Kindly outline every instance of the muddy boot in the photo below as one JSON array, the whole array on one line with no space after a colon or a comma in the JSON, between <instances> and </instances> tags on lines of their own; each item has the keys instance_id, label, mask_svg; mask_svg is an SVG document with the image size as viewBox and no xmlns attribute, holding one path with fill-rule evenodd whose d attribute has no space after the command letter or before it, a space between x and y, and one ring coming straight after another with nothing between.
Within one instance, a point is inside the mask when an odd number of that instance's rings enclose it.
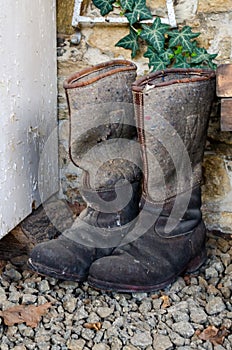
<instances>
[{"instance_id":1,"label":"muddy boot","mask_svg":"<svg viewBox=\"0 0 232 350\"><path fill-rule=\"evenodd\" d=\"M93 263L89 272L89 284L96 288L126 292L137 291L149 292L165 287L175 280L177 276L186 271L191 272L198 269L205 261L206 257L205 238L205 226L202 220L201 207L201 166L206 138L208 119L215 92L215 75L213 71L177 69L173 69L165 71L160 71L140 79L132 85L140 143L142 148L144 177L143 188L143 206L139 215L139 219L131 232L114 251L111 256L101 258Z\"/></svg>"},{"instance_id":2,"label":"muddy boot","mask_svg":"<svg viewBox=\"0 0 232 350\"><path fill-rule=\"evenodd\" d=\"M91 263L97 259L110 254L130 230L139 212L139 204L141 197L141 161L137 138L137 132L135 124L131 85L136 76L136 66L128 61L120 60L115 60L86 69L69 77L64 84L68 103L70 119L70 141L69 146L71 159L75 165L83 169L81 193L87 203L87 207L74 222L71 228L67 229L57 239L42 243L36 246L32 252L29 261L29 266L39 273L67 280L82 281L86 280Z\"/></svg>"}]
</instances>

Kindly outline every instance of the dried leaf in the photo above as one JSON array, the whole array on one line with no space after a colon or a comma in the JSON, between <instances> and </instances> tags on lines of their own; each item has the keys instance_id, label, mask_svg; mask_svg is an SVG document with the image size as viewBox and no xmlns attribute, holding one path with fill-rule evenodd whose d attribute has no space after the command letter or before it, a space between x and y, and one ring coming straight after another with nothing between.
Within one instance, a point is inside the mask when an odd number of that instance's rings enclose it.
<instances>
[{"instance_id":1,"label":"dried leaf","mask_svg":"<svg viewBox=\"0 0 232 350\"><path fill-rule=\"evenodd\" d=\"M214 326L208 326L206 329L199 334L199 338L206 341L210 341L214 346L223 344L225 337L228 333L229 332L225 329L218 329Z\"/></svg>"},{"instance_id":2,"label":"dried leaf","mask_svg":"<svg viewBox=\"0 0 232 350\"><path fill-rule=\"evenodd\" d=\"M161 297L161 298L163 301L161 308L166 308L170 306L170 301L168 296L164 295L162 296Z\"/></svg>"},{"instance_id":3,"label":"dried leaf","mask_svg":"<svg viewBox=\"0 0 232 350\"><path fill-rule=\"evenodd\" d=\"M31 305L18 305L10 308L4 311L0 311L0 316L3 317L5 325L10 326L17 324L23 323L25 322L27 326L29 326L33 328L37 326L41 318L47 311L51 306L51 302L49 302L42 305L37 306Z\"/></svg>"},{"instance_id":4,"label":"dried leaf","mask_svg":"<svg viewBox=\"0 0 232 350\"><path fill-rule=\"evenodd\" d=\"M102 325L102 323L100 322L97 322L93 323L85 323L83 326L86 328L98 331L99 330L101 329Z\"/></svg>"},{"instance_id":5,"label":"dried leaf","mask_svg":"<svg viewBox=\"0 0 232 350\"><path fill-rule=\"evenodd\" d=\"M215 337L218 333L219 329L218 329L214 326L208 326L207 328L200 333L199 338L203 340L210 340L210 338Z\"/></svg>"}]
</instances>

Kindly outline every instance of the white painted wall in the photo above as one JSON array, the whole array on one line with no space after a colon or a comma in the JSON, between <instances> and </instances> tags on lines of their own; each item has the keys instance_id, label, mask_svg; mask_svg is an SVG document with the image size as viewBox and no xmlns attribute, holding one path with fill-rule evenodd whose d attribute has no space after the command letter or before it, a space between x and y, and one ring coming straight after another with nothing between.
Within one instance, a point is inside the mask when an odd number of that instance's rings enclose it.
<instances>
[{"instance_id":1,"label":"white painted wall","mask_svg":"<svg viewBox=\"0 0 232 350\"><path fill-rule=\"evenodd\" d=\"M0 238L10 231L23 219L31 213L33 205L37 206L46 199L58 190L58 152L56 127L57 123L56 111L57 107L56 66L56 0L0 0L0 124Z\"/></svg>"}]
</instances>

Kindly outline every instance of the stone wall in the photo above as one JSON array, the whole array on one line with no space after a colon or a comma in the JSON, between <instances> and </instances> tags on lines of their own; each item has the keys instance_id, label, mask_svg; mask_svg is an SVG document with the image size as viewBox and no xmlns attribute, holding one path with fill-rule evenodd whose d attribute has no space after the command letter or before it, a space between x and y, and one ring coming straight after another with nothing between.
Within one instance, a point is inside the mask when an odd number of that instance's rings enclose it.
<instances>
[{"instance_id":1,"label":"stone wall","mask_svg":"<svg viewBox=\"0 0 232 350\"><path fill-rule=\"evenodd\" d=\"M58 106L60 129L60 155L61 189L62 195L72 201L80 200L78 189L79 185L80 170L70 162L68 154L68 119L66 102L62 85L64 80L68 75L85 67L116 58L131 59L130 51L114 46L119 39L128 34L128 25L98 24L79 24L79 32L75 31L71 24L74 0L65 0L65 7L62 0L58 0L57 4L58 8L58 75L59 87ZM208 138L203 166L204 173L203 186L203 213L208 229L217 230L232 234L232 133L220 131L220 100L216 100L211 118L208 133ZM232 37L231 33L232 13L232 0L175 0L175 9L178 25L186 24L192 26L194 31L202 33L198 39L201 45L205 47L211 53L218 53L217 64L232 63ZM147 3L154 15L167 17L166 0L148 0ZM147 59L140 54L134 60L138 67L138 74L142 75L148 73ZM98 16L99 12L89 0L84 0L82 14L90 16ZM80 33L82 37L78 43Z\"/></svg>"}]
</instances>

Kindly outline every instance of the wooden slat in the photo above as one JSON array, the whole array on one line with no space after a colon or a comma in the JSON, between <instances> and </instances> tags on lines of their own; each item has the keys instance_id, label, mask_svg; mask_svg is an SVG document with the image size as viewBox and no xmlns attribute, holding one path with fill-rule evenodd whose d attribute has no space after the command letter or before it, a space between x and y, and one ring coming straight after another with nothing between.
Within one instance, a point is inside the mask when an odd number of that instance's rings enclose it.
<instances>
[{"instance_id":1,"label":"wooden slat","mask_svg":"<svg viewBox=\"0 0 232 350\"><path fill-rule=\"evenodd\" d=\"M221 130L224 131L232 131L232 98L222 98L221 101Z\"/></svg>"},{"instance_id":2,"label":"wooden slat","mask_svg":"<svg viewBox=\"0 0 232 350\"><path fill-rule=\"evenodd\" d=\"M232 97L232 64L222 64L224 65L220 65L217 69L216 74L217 79L216 80L216 88L217 96L220 97Z\"/></svg>"}]
</instances>

